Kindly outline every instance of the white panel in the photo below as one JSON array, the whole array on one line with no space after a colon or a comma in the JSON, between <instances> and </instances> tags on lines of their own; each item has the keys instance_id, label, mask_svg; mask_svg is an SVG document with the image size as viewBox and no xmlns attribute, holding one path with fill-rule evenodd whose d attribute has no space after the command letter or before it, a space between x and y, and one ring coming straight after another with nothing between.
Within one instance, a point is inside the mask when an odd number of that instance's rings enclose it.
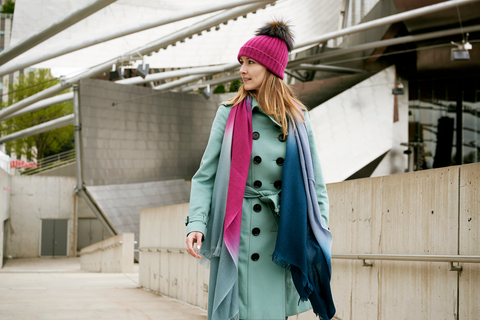
<instances>
[{"instance_id":1,"label":"white panel","mask_svg":"<svg viewBox=\"0 0 480 320\"><path fill-rule=\"evenodd\" d=\"M394 97L392 93L395 76L395 67L391 66L327 101L310 112L311 121L322 163L323 174L327 183L342 181L387 151L392 148L393 128L393 117Z\"/></svg>"},{"instance_id":2,"label":"white panel","mask_svg":"<svg viewBox=\"0 0 480 320\"><path fill-rule=\"evenodd\" d=\"M227 26L222 24L219 31L206 32L200 37L196 35L191 39L146 58L151 67L162 68L199 66L234 62L240 46L253 36L256 30L273 17L284 17L291 21L297 42L302 42L314 36L336 30L339 22L341 1L319 0L279 0L275 6L260 10L255 14L248 14L246 19L240 18L236 21L230 21ZM118 1L74 25L18 57L35 56L37 52L60 46L69 41L81 39L93 34L111 30L121 25L130 25L140 20L163 16L179 10L186 10L193 6L206 6L219 1L180 1L152 0L150 1ZM51 68L57 67L66 68L86 68L100 63L133 49L200 21L211 15L210 14L155 28L104 43L38 64L34 67ZM83 4L83 0L17 0L12 39L13 44L30 35L32 31L42 28Z\"/></svg>"}]
</instances>

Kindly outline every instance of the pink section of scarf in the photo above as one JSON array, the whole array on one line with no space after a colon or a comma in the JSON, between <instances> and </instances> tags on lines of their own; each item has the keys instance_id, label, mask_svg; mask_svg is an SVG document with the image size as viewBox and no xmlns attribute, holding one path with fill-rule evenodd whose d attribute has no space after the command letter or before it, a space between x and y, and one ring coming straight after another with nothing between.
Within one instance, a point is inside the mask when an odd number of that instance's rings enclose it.
<instances>
[{"instance_id":1,"label":"pink section of scarf","mask_svg":"<svg viewBox=\"0 0 480 320\"><path fill-rule=\"evenodd\" d=\"M238 258L240 239L243 200L248 173L252 149L252 112L250 99L248 97L230 111L226 127L226 133L233 131L231 155L231 163L227 198L224 225L224 241L226 246L236 265L238 265Z\"/></svg>"}]
</instances>

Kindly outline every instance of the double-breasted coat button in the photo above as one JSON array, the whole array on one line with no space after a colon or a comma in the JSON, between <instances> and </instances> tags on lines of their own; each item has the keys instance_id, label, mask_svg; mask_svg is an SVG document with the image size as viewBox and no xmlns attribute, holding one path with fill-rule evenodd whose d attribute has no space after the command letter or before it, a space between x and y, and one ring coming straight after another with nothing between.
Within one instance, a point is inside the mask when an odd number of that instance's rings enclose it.
<instances>
[{"instance_id":1,"label":"double-breasted coat button","mask_svg":"<svg viewBox=\"0 0 480 320\"><path fill-rule=\"evenodd\" d=\"M284 137L283 133L278 136L278 140L281 142L285 142L286 141L286 137Z\"/></svg>"},{"instance_id":2,"label":"double-breasted coat button","mask_svg":"<svg viewBox=\"0 0 480 320\"><path fill-rule=\"evenodd\" d=\"M258 180L257 179L254 183L254 187L256 188L260 188L262 186L262 182Z\"/></svg>"},{"instance_id":3,"label":"double-breasted coat button","mask_svg":"<svg viewBox=\"0 0 480 320\"><path fill-rule=\"evenodd\" d=\"M258 236L260 233L260 229L259 228L255 228L252 230L252 234L255 236Z\"/></svg>"},{"instance_id":4,"label":"double-breasted coat button","mask_svg":"<svg viewBox=\"0 0 480 320\"><path fill-rule=\"evenodd\" d=\"M259 260L259 254L257 253L255 253L251 255L251 259L254 261L255 261Z\"/></svg>"},{"instance_id":5,"label":"double-breasted coat button","mask_svg":"<svg viewBox=\"0 0 480 320\"><path fill-rule=\"evenodd\" d=\"M256 204L253 206L253 210L256 212L260 212L262 210L262 206L260 204Z\"/></svg>"},{"instance_id":6,"label":"double-breasted coat button","mask_svg":"<svg viewBox=\"0 0 480 320\"><path fill-rule=\"evenodd\" d=\"M284 159L280 157L276 159L276 164L279 166L283 166L284 160Z\"/></svg>"},{"instance_id":7,"label":"double-breasted coat button","mask_svg":"<svg viewBox=\"0 0 480 320\"><path fill-rule=\"evenodd\" d=\"M263 159L259 156L255 156L253 160L254 164L260 164L262 160Z\"/></svg>"},{"instance_id":8,"label":"double-breasted coat button","mask_svg":"<svg viewBox=\"0 0 480 320\"><path fill-rule=\"evenodd\" d=\"M254 140L258 140L260 136L260 133L255 131L256 132L253 132L252 136Z\"/></svg>"},{"instance_id":9,"label":"double-breasted coat button","mask_svg":"<svg viewBox=\"0 0 480 320\"><path fill-rule=\"evenodd\" d=\"M282 182L278 180L274 182L274 187L277 189L281 189L282 183Z\"/></svg>"}]
</instances>

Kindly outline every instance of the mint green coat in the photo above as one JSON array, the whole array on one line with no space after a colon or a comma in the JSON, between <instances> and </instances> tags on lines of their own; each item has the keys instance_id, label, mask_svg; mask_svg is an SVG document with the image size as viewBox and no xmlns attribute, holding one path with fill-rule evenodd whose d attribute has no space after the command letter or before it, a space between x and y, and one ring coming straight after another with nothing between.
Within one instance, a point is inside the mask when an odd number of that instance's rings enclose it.
<instances>
[{"instance_id":1,"label":"mint green coat","mask_svg":"<svg viewBox=\"0 0 480 320\"><path fill-rule=\"evenodd\" d=\"M268 204L264 203L258 198L250 198L244 197L242 211L242 224L239 254L239 297L240 319L251 320L261 319L284 320L286 316L294 315L312 309L309 302L299 302L299 296L294 286L290 272L277 266L272 261L278 230L278 218ZM246 185L259 190L281 191L281 187L283 159L286 153L286 144L283 140L281 127L273 118L267 115L260 109L256 100L252 98L252 117L253 139L251 161ZM231 107L223 103L218 110L211 131L210 138L199 168L192 180L189 219L187 234L194 231L205 233L210 207L215 176L226 123ZM305 113L315 172L317 196L324 220L328 223L328 199L317 150L308 115ZM214 288L209 287L209 308L214 295Z\"/></svg>"}]
</instances>

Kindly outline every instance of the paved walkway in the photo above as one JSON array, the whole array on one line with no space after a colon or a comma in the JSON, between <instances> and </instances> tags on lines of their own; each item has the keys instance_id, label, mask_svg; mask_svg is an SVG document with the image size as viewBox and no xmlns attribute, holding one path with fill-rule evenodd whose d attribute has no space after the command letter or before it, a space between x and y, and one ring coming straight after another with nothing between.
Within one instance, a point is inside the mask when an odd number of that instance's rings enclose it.
<instances>
[{"instance_id":1,"label":"paved walkway","mask_svg":"<svg viewBox=\"0 0 480 320\"><path fill-rule=\"evenodd\" d=\"M142 319L182 320L186 319L201 320L206 320L206 313L200 309L166 297L160 296L140 288L138 278L138 264L135 268L136 272L130 274L112 273L107 274L87 272L80 270L79 258L57 259L39 259L9 259L0 271L0 319L5 320L38 320L101 319L113 319L118 320L129 319L133 320Z\"/></svg>"}]
</instances>

